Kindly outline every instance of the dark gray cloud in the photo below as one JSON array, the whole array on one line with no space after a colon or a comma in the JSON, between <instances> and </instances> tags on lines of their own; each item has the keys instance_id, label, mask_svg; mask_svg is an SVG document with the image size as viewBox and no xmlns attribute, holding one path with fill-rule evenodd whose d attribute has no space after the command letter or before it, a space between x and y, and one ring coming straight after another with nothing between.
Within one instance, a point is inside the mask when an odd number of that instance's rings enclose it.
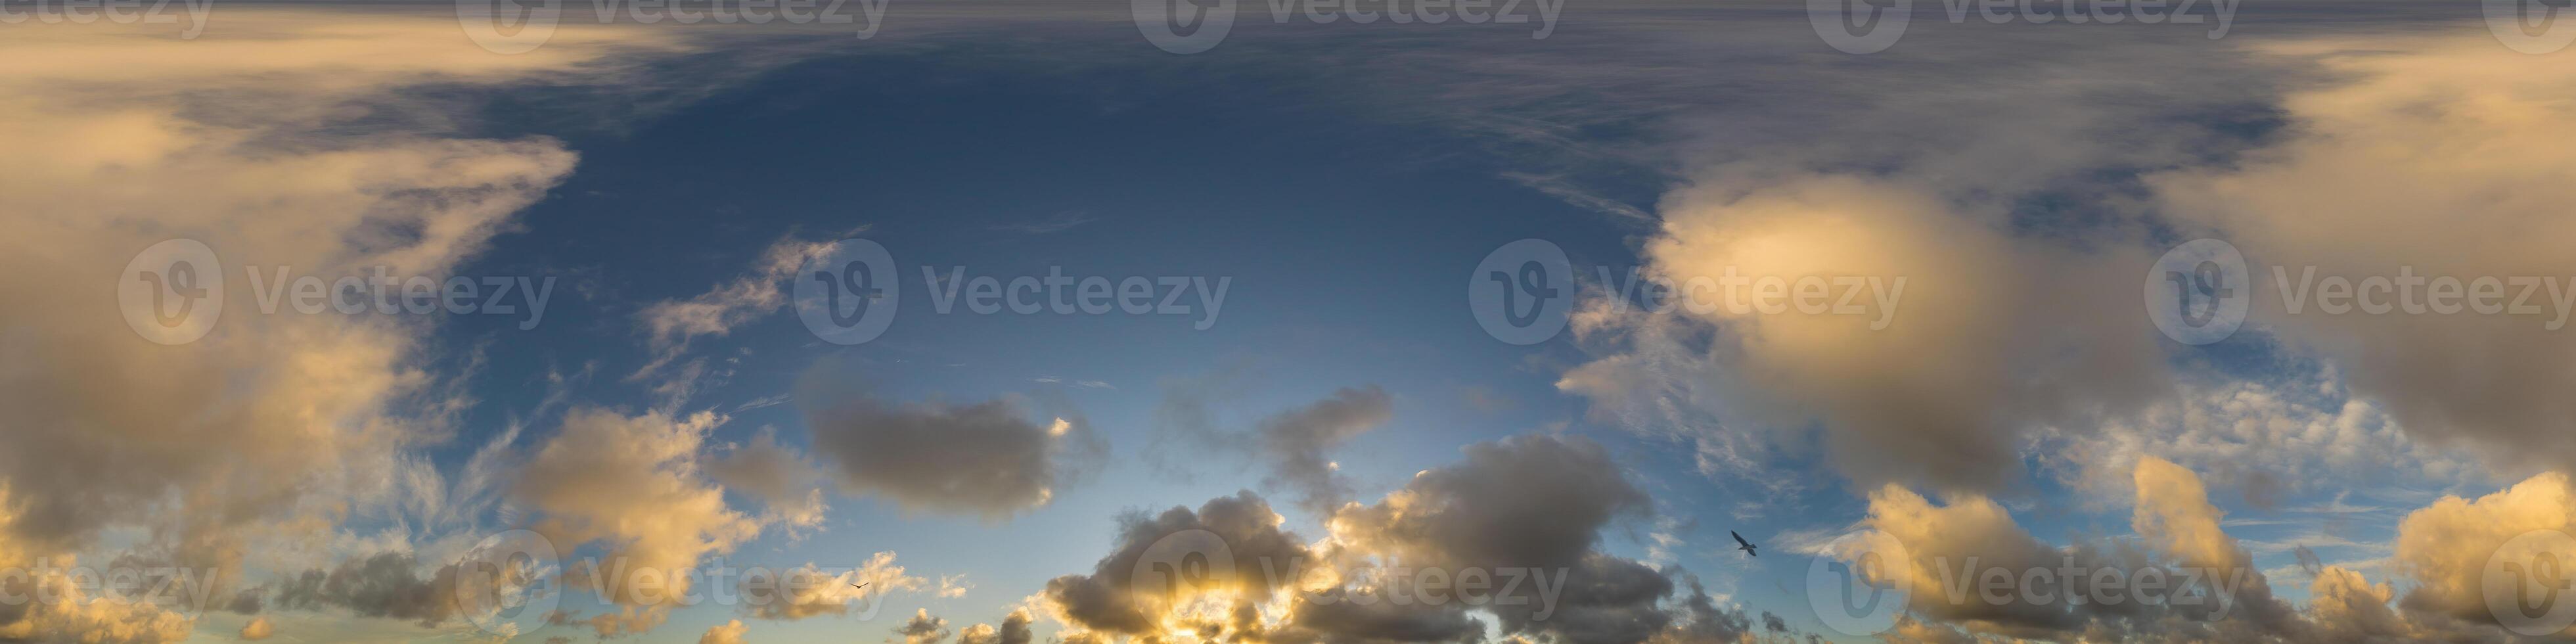
<instances>
[{"instance_id":1,"label":"dark gray cloud","mask_svg":"<svg viewBox=\"0 0 2576 644\"><path fill-rule=\"evenodd\" d=\"M1244 602L1266 601L1288 580L1263 573L1314 559L1300 538L1279 528L1280 517L1258 496L1248 491L1210 500L1195 511L1176 506L1156 515L1133 514L1123 518L1117 549L1099 561L1090 575L1064 575L1048 582L1044 595L1059 612L1083 628L1119 634L1142 634L1158 630L1172 588L1137 582L1136 572L1157 543L1197 529L1215 535L1229 555L1233 579L1219 582L1241 584Z\"/></svg>"},{"instance_id":2,"label":"dark gray cloud","mask_svg":"<svg viewBox=\"0 0 2576 644\"><path fill-rule=\"evenodd\" d=\"M1209 638L1308 643L1474 642L1482 640L1488 628L1476 613L1491 614L1503 634L1562 644L1712 643L1749 630L1742 610L1723 607L1693 583L1693 598L1679 605L1666 606L1677 587L1667 571L1601 551L1598 534L1622 520L1649 518L1652 500L1632 485L1601 446L1579 438L1524 436L1466 447L1465 461L1423 472L1373 505L1346 505L1328 521L1333 533L1314 544L1279 528L1281 517L1251 491L1211 500L1196 510L1179 507L1124 518L1116 549L1086 574L1059 576L1042 593L1049 610L1074 628L1067 641L1116 635L1151 636L1184 627ZM1199 530L1223 543L1233 575L1217 582L1234 602L1221 610L1175 608L1199 597L1190 587L1160 585L1137 572L1173 555L1170 545L1199 537ZM1399 591L1384 578L1361 571L1397 561L1407 569L1480 570L1498 577L1480 602L1385 601ZM1332 401L1279 419L1363 416L1372 396L1361 390L1347 390ZM1285 615L1262 612L1285 591ZM1505 588L1501 575L1520 576L1524 582Z\"/></svg>"},{"instance_id":3,"label":"dark gray cloud","mask_svg":"<svg viewBox=\"0 0 2576 644\"><path fill-rule=\"evenodd\" d=\"M419 564L411 553L388 552L344 560L330 570L311 569L280 581L273 607L285 610L314 610L326 607L348 609L359 616L413 621L425 627L438 625L455 615L456 566L439 567L427 578L414 576Z\"/></svg>"},{"instance_id":4,"label":"dark gray cloud","mask_svg":"<svg viewBox=\"0 0 2576 644\"><path fill-rule=\"evenodd\" d=\"M1358 389L1345 388L1316 403L1271 417L1258 424L1255 433L1259 452L1272 468L1271 483L1300 493L1300 504L1310 510L1324 512L1346 500L1351 493L1347 482L1341 479L1327 452L1341 444L1382 425L1392 418L1392 398L1381 387L1371 385Z\"/></svg>"},{"instance_id":5,"label":"dark gray cloud","mask_svg":"<svg viewBox=\"0 0 2576 644\"><path fill-rule=\"evenodd\" d=\"M1066 410L1048 414L1015 396L968 404L951 404L935 401L905 404L882 401L844 382L832 366L819 366L800 380L795 398L804 409L814 448L849 492L882 494L907 510L1002 517L1049 503L1058 487L1078 478L1084 468L1106 456L1106 441L1092 432L1080 415Z\"/></svg>"}]
</instances>

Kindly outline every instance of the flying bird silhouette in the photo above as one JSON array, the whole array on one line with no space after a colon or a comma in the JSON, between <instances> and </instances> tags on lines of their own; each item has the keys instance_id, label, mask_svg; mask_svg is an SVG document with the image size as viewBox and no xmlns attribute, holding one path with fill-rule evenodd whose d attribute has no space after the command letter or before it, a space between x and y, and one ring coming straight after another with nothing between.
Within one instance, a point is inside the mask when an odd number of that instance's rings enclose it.
<instances>
[{"instance_id":1,"label":"flying bird silhouette","mask_svg":"<svg viewBox=\"0 0 2576 644\"><path fill-rule=\"evenodd\" d=\"M861 590L865 590L863 589L872 582L867 582L865 583L853 584L854 588Z\"/></svg>"},{"instance_id":2,"label":"flying bird silhouette","mask_svg":"<svg viewBox=\"0 0 2576 644\"><path fill-rule=\"evenodd\" d=\"M1747 541L1734 531L1730 531L1730 535L1740 544L1738 549L1748 553L1748 556L1758 556L1755 545Z\"/></svg>"}]
</instances>

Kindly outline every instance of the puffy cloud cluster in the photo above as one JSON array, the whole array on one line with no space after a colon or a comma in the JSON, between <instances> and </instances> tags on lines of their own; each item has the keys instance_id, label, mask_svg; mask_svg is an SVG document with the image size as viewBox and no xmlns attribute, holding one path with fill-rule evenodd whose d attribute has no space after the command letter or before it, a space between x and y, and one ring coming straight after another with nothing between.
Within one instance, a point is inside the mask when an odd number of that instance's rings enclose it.
<instances>
[{"instance_id":1,"label":"puffy cloud cluster","mask_svg":"<svg viewBox=\"0 0 2576 644\"><path fill-rule=\"evenodd\" d=\"M14 30L0 53L25 65L0 83L0 148L30 152L0 157L0 300L0 365L0 515L0 565L24 565L33 557L94 550L103 531L131 529L149 536L136 552L166 564L217 569L212 595L231 598L256 550L305 548L328 537L343 518L390 508L405 458L449 435L448 416L460 403L421 363L428 318L261 312L247 269L333 277L384 267L396 275L443 278L572 169L575 155L553 139L459 139L426 96L395 91L421 83L471 87L561 78L622 52L670 49L659 37L603 28L567 27L544 51L497 57L459 40L453 18L310 8L232 8L199 38L182 40L165 23L50 23ZM156 314L100 299L138 251L172 237L201 241L217 255L223 308L205 336L183 345L156 345L126 324ZM104 600L80 607L0 616L0 635L99 642L171 640L192 620Z\"/></svg>"},{"instance_id":2,"label":"puffy cloud cluster","mask_svg":"<svg viewBox=\"0 0 2576 644\"><path fill-rule=\"evenodd\" d=\"M1909 593L1908 614L1889 635L1900 641L1969 641L1973 638L2064 640L2288 642L2514 641L2520 639L2489 610L2481 585L2486 565L2512 538L2536 529L2576 535L2566 478L2546 474L2476 501L2448 497L2407 516L2399 526L2396 566L2413 588L2401 597L2392 582L2373 583L2355 570L2303 560L2309 599L2302 609L2274 595L2272 580L2254 566L2246 549L2221 529L2222 513L2208 502L2206 488L2195 473L2151 456L2134 467L2136 499L2130 537L2050 545L2032 536L1989 498L1962 494L1941 505L1895 485L1871 493L1868 518L1860 523L1902 546L1908 558L1878 580L1902 585ZM2175 593L2165 604L2135 602L2135 581L2152 577L2157 568ZM2128 589L2097 590L2094 570L2129 580ZM2576 557L2572 539L2539 541L2560 557ZM1991 582L1978 576L1989 567L2015 573ZM2079 576L2020 574L2061 568L2083 571ZM2226 602L2176 602L2194 591ZM1866 548L1827 555L1853 558ZM2508 556L2531 557L2537 553L2506 551ZM2093 599L2083 604L2065 600L2071 596Z\"/></svg>"},{"instance_id":3,"label":"puffy cloud cluster","mask_svg":"<svg viewBox=\"0 0 2576 644\"><path fill-rule=\"evenodd\" d=\"M2498 314L2419 312L2323 314L2310 287L2301 313L2287 310L2310 269L2316 278L2449 277L2465 285L2479 278L2547 277L2562 291L2573 276L2564 250L2576 242L2576 221L2565 216L2565 204L2576 198L2576 151L2558 143L2576 135L2576 71L2560 57L2516 53L2479 34L2359 40L2325 39L2270 44L2263 52L2314 61L2335 80L2285 97L2283 104L2295 133L2231 166L2177 171L2153 178L2165 213L2240 246L2254 271L2253 319L2290 344L2344 366L2354 392L2381 402L2418 439L2472 446L2511 478L2576 462L2576 402L2563 393L2576 384L2576 342L2555 325L2565 294L2535 283L2528 310ZM2418 301L2428 303L2430 285L2413 285ZM2511 285L2505 303L2525 294Z\"/></svg>"},{"instance_id":4,"label":"puffy cloud cluster","mask_svg":"<svg viewBox=\"0 0 2576 644\"><path fill-rule=\"evenodd\" d=\"M2532 564L2547 557L2562 562L2576 562L2576 488L2571 488L2568 475L2552 471L2475 500L2447 496L2406 516L2400 523L2393 556L2399 569L2415 582L2402 601L2404 607L2473 623L2494 624L2499 620L2487 603L2486 577L2491 559L2524 567L2526 574L2557 577L2530 580L2537 587L2562 586L2576 578L2576 570ZM2537 538L2519 539L2529 533Z\"/></svg>"},{"instance_id":5,"label":"puffy cloud cluster","mask_svg":"<svg viewBox=\"0 0 2576 644\"><path fill-rule=\"evenodd\" d=\"M13 601L0 606L0 640L97 643L112 642L139 644L175 643L189 638L194 618L176 609L184 605L185 598L165 596L90 595L90 585L98 583L96 579L80 580L70 573L77 560L64 560L57 566L38 567L25 576L14 575L5 582L11 587L3 589L13 597L26 598L49 597L56 601Z\"/></svg>"},{"instance_id":6,"label":"puffy cloud cluster","mask_svg":"<svg viewBox=\"0 0 2576 644\"><path fill-rule=\"evenodd\" d=\"M893 629L895 633L901 636L906 644L937 644L948 637L947 620L930 615L926 609L917 609L915 615L902 624Z\"/></svg>"},{"instance_id":7,"label":"puffy cloud cluster","mask_svg":"<svg viewBox=\"0 0 2576 644\"><path fill-rule=\"evenodd\" d=\"M1742 611L1721 606L1692 580L1693 595L1678 606L1665 605L1677 586L1666 571L1600 551L1598 533L1618 521L1649 515L1651 500L1629 483L1600 446L1578 439L1526 436L1469 446L1462 463L1429 470L1375 504L1347 503L1330 516L1327 537L1310 543L1280 528L1284 519L1250 491L1212 500L1194 511L1183 507L1125 519L1116 549L1088 574L1059 576L1041 596L1045 609L1070 627L1068 641L1105 636L1168 639L1346 642L1454 642L1482 640L1488 614L1502 633L1579 644L1731 641L1750 630ZM1482 571L1492 583L1476 603L1445 594L1442 601L1389 601L1396 593L1418 592L1406 570ZM1212 557L1206 569L1229 573L1201 579L1187 576L1189 553ZM1505 575L1525 575L1516 583L1504 583Z\"/></svg>"},{"instance_id":8,"label":"puffy cloud cluster","mask_svg":"<svg viewBox=\"0 0 2576 644\"><path fill-rule=\"evenodd\" d=\"M1831 174L1756 174L1734 169L1667 197L1662 231L1643 250L1651 271L1685 287L1701 305L1647 311L1615 294L1599 295L1576 320L1577 335L1619 350L1565 374L1558 387L1594 399L1597 414L1641 414L1679 400L1714 409L1742 433L1822 424L1826 451L1841 472L1867 486L1896 482L1967 491L2000 490L2021 473L2017 449L2032 430L2135 405L2165 377L2151 327L2135 310L2135 294L2099 286L2132 283L2146 256L2135 250L2078 251L2022 242L2000 224L2003 212L1981 210L1907 179ZM1753 306L1759 292L1736 279L1823 283L1825 302L1850 302L1850 309ZM1750 441L1706 436L1729 461L1752 462L1745 452L1792 439L1759 432Z\"/></svg>"},{"instance_id":9,"label":"puffy cloud cluster","mask_svg":"<svg viewBox=\"0 0 2576 644\"><path fill-rule=\"evenodd\" d=\"M1019 609L1008 614L998 627L991 624L977 624L960 631L958 644L1030 644L1035 640L1031 627L1034 618L1026 609Z\"/></svg>"}]
</instances>

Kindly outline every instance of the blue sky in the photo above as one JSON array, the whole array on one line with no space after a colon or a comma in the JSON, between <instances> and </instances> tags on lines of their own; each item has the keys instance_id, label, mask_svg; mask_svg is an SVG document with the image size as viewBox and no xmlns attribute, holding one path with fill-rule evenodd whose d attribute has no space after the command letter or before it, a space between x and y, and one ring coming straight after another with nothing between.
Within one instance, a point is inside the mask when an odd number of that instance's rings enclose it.
<instances>
[{"instance_id":1,"label":"blue sky","mask_svg":"<svg viewBox=\"0 0 2576 644\"><path fill-rule=\"evenodd\" d=\"M531 51L501 52L463 7L320 3L225 5L207 21L11 24L31 37L0 50L64 63L10 82L0 207L23 235L0 246L2 313L0 405L27 409L1 431L0 564L160 565L207 571L216 585L185 602L118 601L0 613L0 641L886 641L1027 644L989 630L1015 617L1039 639L1697 644L1725 641L2535 640L2569 633L2481 609L2479 566L2522 533L2576 533L2567 485L2569 344L2546 308L2490 314L2342 314L2304 308L2281 274L2529 279L2540 303L2564 300L2566 220L2570 54L2501 33L2476 10L2401 2L2201 4L2192 23L2038 24L2097 1L1966 13L1920 2L1894 46L1858 53L1797 5L1572 4L1525 24L1322 24L1250 2L1205 52L1158 43L1124 3L892 5L881 21L757 25L600 23L581 5ZM1937 599L1918 578L1901 613L1862 629L1823 613L1812 574L1851 559L1844 534L1888 536L1921 560L2070 561L2117 572L2220 567L2266 578L2227 615ZM1345 564L1558 565L1579 579L1556 622L1489 608L1334 614L1314 597L1367 587L1363 578L1161 595L1123 578L1126 564L1175 525ZM562 559L822 569L835 589L787 611L565 591L501 622L445 600L474 543L514 529L545 536ZM415 276L553 280L542 316L264 311L244 268L334 277L379 266ZM945 312L924 271L973 277L1172 277L1223 288L1222 307L1169 315ZM1907 286L1868 315L1647 308L1622 290L1640 273L1684 281L1725 271ZM1496 250L1532 238L1566 255L1564 330L1523 346L1487 333L1467 292ZM854 345L829 342L794 310L814 267L849 238L883 247L899 284L887 330ZM2231 243L2242 331L2205 345L2159 330L2158 271L2195 238ZM208 248L223 317L172 326L162 303L189 248ZM1256 625L1193 620L1189 600L1267 610ZM1276 527L1221 522L1245 490L1279 516ZM120 265L118 306L96 302Z\"/></svg>"}]
</instances>

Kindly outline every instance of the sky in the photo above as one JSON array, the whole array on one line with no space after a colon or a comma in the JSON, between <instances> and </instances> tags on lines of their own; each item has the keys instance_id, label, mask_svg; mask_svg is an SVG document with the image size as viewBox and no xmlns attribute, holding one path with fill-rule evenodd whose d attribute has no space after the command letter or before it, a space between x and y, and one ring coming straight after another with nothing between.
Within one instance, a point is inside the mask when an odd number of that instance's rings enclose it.
<instances>
[{"instance_id":1,"label":"sky","mask_svg":"<svg viewBox=\"0 0 2576 644\"><path fill-rule=\"evenodd\" d=\"M2574 639L2576 527L2576 347L2563 328L2575 306L2576 28L2544 4L2374 1L1966 2L889 1L751 3L49 2L0 1L0 223L0 642L902 642L909 644L2012 642L2532 642Z\"/></svg>"}]
</instances>

